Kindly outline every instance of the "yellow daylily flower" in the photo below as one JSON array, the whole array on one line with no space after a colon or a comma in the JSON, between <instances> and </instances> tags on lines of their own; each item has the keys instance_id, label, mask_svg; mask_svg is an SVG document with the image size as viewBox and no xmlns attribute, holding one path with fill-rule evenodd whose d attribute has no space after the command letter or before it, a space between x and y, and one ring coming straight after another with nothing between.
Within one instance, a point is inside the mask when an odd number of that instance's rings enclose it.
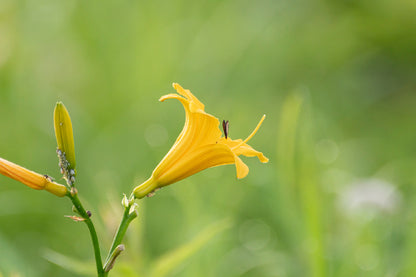
<instances>
[{"instance_id":1,"label":"yellow daylily flower","mask_svg":"<svg viewBox=\"0 0 416 277\"><path fill-rule=\"evenodd\" d=\"M136 198L141 198L151 193L157 189L181 180L202 170L212 167L229 164L235 164L236 168L237 178L242 179L248 174L249 169L238 156L242 155L250 157L257 156L260 161L265 163L269 160L260 152L255 150L246 143L252 138L259 128L265 117L263 116L256 128L248 138L243 141L242 139L232 140L226 133L225 137L221 137L222 133L219 127L220 124L218 119L204 111L204 105L188 90L183 88L178 84L174 82L173 86L179 94L169 94L161 97L159 101L164 101L167 99L177 99L182 103L186 113L186 119L184 127L171 149L157 166L149 179L134 189L133 193Z\"/></svg>"},{"instance_id":2,"label":"yellow daylily flower","mask_svg":"<svg viewBox=\"0 0 416 277\"><path fill-rule=\"evenodd\" d=\"M65 196L67 192L67 188L63 185L53 182L50 177L32 171L11 162L7 160L0 158L0 174L1 174L18 181L34 189L39 190L45 190L57 196L61 197Z\"/></svg>"}]
</instances>

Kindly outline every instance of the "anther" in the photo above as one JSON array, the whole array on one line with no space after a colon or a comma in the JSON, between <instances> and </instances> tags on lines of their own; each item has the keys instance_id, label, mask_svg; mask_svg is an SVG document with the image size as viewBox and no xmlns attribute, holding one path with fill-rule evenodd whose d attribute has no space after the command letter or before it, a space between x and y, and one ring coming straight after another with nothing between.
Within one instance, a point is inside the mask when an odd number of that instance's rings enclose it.
<instances>
[{"instance_id":1,"label":"anther","mask_svg":"<svg viewBox=\"0 0 416 277\"><path fill-rule=\"evenodd\" d=\"M222 125L224 133L224 135L226 139L228 138L229 128L229 121L227 120L228 121L223 120Z\"/></svg>"}]
</instances>

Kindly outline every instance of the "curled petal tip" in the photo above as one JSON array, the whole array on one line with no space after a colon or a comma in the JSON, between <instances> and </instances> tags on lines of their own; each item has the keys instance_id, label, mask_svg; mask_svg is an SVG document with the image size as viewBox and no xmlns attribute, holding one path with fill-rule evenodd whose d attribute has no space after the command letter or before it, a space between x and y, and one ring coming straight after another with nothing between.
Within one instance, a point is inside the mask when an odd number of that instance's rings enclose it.
<instances>
[{"instance_id":1,"label":"curled petal tip","mask_svg":"<svg viewBox=\"0 0 416 277\"><path fill-rule=\"evenodd\" d=\"M260 161L263 163L268 163L269 161L269 159L267 157L263 156L260 158Z\"/></svg>"},{"instance_id":2,"label":"curled petal tip","mask_svg":"<svg viewBox=\"0 0 416 277\"><path fill-rule=\"evenodd\" d=\"M172 83L173 88L176 90L182 87L177 83L173 82L175 83Z\"/></svg>"},{"instance_id":3,"label":"curled petal tip","mask_svg":"<svg viewBox=\"0 0 416 277\"><path fill-rule=\"evenodd\" d=\"M166 95L165 95L159 98L159 101L162 102L163 102L168 99L178 99L180 101L184 101L185 99L181 96L177 94L168 94Z\"/></svg>"}]
</instances>

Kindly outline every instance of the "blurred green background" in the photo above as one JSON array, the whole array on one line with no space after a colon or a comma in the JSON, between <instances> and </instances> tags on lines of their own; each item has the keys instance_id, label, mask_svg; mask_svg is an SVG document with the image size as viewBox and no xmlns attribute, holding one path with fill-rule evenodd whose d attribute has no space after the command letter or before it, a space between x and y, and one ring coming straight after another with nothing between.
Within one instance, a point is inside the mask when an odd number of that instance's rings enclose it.
<instances>
[{"instance_id":1,"label":"blurred green background","mask_svg":"<svg viewBox=\"0 0 416 277\"><path fill-rule=\"evenodd\" d=\"M175 140L184 123L184 110L177 101L157 102L159 96L174 92L170 83L177 82L189 89L206 105L206 111L230 122L230 137L245 138L253 129L263 113L268 114L265 122L250 144L270 158L269 164L262 164L253 158L242 159L251 167L246 179L236 180L234 166L209 169L160 191L153 197L139 201L141 215L130 227L125 241L127 249L118 260L112 276L274 276L278 277L311 276L416 276L416 2L412 0L338 0L234 0L222 1L0 0L0 156L36 171L59 178L52 118L55 101L63 101L70 112L74 127L80 196L96 223L104 254L121 216L121 197L147 178ZM72 214L69 200L33 190L0 175L0 276L93 276L94 269L92 248L86 227L62 216Z\"/></svg>"}]
</instances>

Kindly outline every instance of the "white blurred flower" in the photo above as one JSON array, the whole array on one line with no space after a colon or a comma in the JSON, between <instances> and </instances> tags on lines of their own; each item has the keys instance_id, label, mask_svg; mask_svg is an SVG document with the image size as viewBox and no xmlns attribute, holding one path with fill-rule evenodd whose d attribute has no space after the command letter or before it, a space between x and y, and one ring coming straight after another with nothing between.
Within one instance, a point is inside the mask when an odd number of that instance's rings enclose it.
<instances>
[{"instance_id":1,"label":"white blurred flower","mask_svg":"<svg viewBox=\"0 0 416 277\"><path fill-rule=\"evenodd\" d=\"M343 211L352 214L366 212L366 211L373 212L382 212L393 213L398 207L401 201L401 195L394 185L383 180L379 179L365 179L352 184L342 191L340 197L340 204Z\"/></svg>"}]
</instances>

